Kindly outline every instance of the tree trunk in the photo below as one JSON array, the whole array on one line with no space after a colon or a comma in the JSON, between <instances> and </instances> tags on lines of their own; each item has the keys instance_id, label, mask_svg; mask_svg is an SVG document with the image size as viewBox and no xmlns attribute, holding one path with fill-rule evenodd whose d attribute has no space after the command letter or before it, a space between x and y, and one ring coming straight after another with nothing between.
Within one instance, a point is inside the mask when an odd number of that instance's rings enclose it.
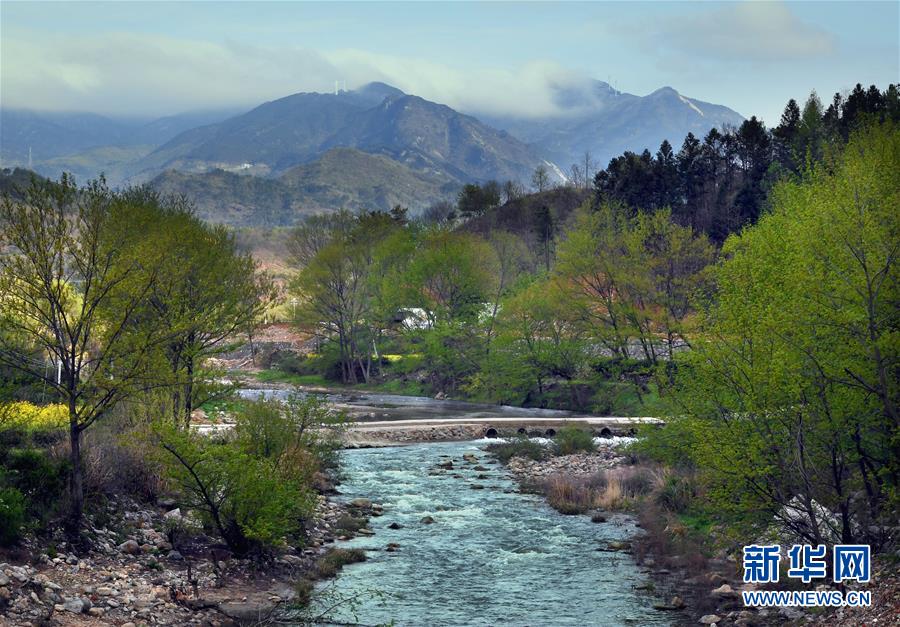
<instances>
[{"instance_id":1,"label":"tree trunk","mask_svg":"<svg viewBox=\"0 0 900 627\"><path fill-rule=\"evenodd\" d=\"M189 357L186 361L186 382L184 388L184 412L185 428L190 428L191 416L193 408L194 365L193 357Z\"/></svg>"},{"instance_id":2,"label":"tree trunk","mask_svg":"<svg viewBox=\"0 0 900 627\"><path fill-rule=\"evenodd\" d=\"M80 444L81 430L73 411L74 399L70 403L70 454L71 470L69 490L70 500L70 511L69 528L72 533L77 532L80 528L83 514L84 502L83 479Z\"/></svg>"}]
</instances>

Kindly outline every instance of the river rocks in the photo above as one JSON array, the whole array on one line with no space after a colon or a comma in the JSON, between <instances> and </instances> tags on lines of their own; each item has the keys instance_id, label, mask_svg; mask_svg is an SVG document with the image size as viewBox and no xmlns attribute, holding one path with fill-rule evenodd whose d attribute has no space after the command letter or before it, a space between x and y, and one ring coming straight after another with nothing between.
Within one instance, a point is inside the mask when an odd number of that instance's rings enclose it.
<instances>
[{"instance_id":1,"label":"river rocks","mask_svg":"<svg viewBox=\"0 0 900 627\"><path fill-rule=\"evenodd\" d=\"M170 550L167 555L167 559L171 561L181 561L184 559L182 554L176 550Z\"/></svg>"},{"instance_id":2,"label":"river rocks","mask_svg":"<svg viewBox=\"0 0 900 627\"><path fill-rule=\"evenodd\" d=\"M627 551L631 549L631 543L627 541L614 540L607 543L606 548L611 551Z\"/></svg>"},{"instance_id":3,"label":"river rocks","mask_svg":"<svg viewBox=\"0 0 900 627\"><path fill-rule=\"evenodd\" d=\"M63 610L75 614L80 614L86 610L84 600L77 598L73 598L65 601L62 605Z\"/></svg>"},{"instance_id":4,"label":"river rocks","mask_svg":"<svg viewBox=\"0 0 900 627\"><path fill-rule=\"evenodd\" d=\"M489 471L489 469L483 466L479 465L477 465L472 469L478 472L484 472Z\"/></svg>"},{"instance_id":5,"label":"river rocks","mask_svg":"<svg viewBox=\"0 0 900 627\"><path fill-rule=\"evenodd\" d=\"M591 522L596 523L606 523L607 519L606 515L600 512L596 512L591 515Z\"/></svg>"},{"instance_id":6,"label":"river rocks","mask_svg":"<svg viewBox=\"0 0 900 627\"><path fill-rule=\"evenodd\" d=\"M436 468L447 470L451 470L454 468L453 461L451 460L445 460L447 461L439 462L436 466Z\"/></svg>"},{"instance_id":7,"label":"river rocks","mask_svg":"<svg viewBox=\"0 0 900 627\"><path fill-rule=\"evenodd\" d=\"M702 616L699 620L699 623L707 625L713 625L722 621L722 617L714 614L711 614Z\"/></svg>"},{"instance_id":8,"label":"river rocks","mask_svg":"<svg viewBox=\"0 0 900 627\"><path fill-rule=\"evenodd\" d=\"M364 536L374 536L375 532L370 529L366 528L362 528L357 531L358 536L359 535Z\"/></svg>"},{"instance_id":9,"label":"river rocks","mask_svg":"<svg viewBox=\"0 0 900 627\"><path fill-rule=\"evenodd\" d=\"M396 543L388 543L386 546L385 551L389 552L393 552L397 551L400 547L400 544Z\"/></svg>"},{"instance_id":10,"label":"river rocks","mask_svg":"<svg viewBox=\"0 0 900 627\"><path fill-rule=\"evenodd\" d=\"M404 526L396 522L393 522L388 525L388 529L396 530L404 528Z\"/></svg>"},{"instance_id":11,"label":"river rocks","mask_svg":"<svg viewBox=\"0 0 900 627\"><path fill-rule=\"evenodd\" d=\"M117 546L119 547L117 548L122 552L127 554L134 555L141 553L141 547L134 539L130 539Z\"/></svg>"},{"instance_id":12,"label":"river rocks","mask_svg":"<svg viewBox=\"0 0 900 627\"><path fill-rule=\"evenodd\" d=\"M437 521L431 516L427 515L420 519L420 523L428 525L433 524Z\"/></svg>"},{"instance_id":13,"label":"river rocks","mask_svg":"<svg viewBox=\"0 0 900 627\"><path fill-rule=\"evenodd\" d=\"M475 454L471 453L467 453L463 455L463 459L468 462L471 463L476 463L478 462L478 458Z\"/></svg>"},{"instance_id":14,"label":"river rocks","mask_svg":"<svg viewBox=\"0 0 900 627\"><path fill-rule=\"evenodd\" d=\"M470 484L470 489L475 490L481 490L485 489L485 486L480 484L472 484L471 486Z\"/></svg>"},{"instance_id":15,"label":"river rocks","mask_svg":"<svg viewBox=\"0 0 900 627\"><path fill-rule=\"evenodd\" d=\"M507 468L518 481L541 481L550 477L555 474L563 474L584 477L594 475L601 471L620 465L625 459L613 445L601 445L594 453L580 453L555 457L539 461L514 456L507 464Z\"/></svg>"},{"instance_id":16,"label":"river rocks","mask_svg":"<svg viewBox=\"0 0 900 627\"><path fill-rule=\"evenodd\" d=\"M715 598L722 599L729 599L737 597L738 593L728 584L722 584L721 586L711 591L710 595Z\"/></svg>"},{"instance_id":17,"label":"river rocks","mask_svg":"<svg viewBox=\"0 0 900 627\"><path fill-rule=\"evenodd\" d=\"M351 507L361 509L367 509L372 508L372 502L370 499L362 498L356 498L352 500L347 504Z\"/></svg>"}]
</instances>

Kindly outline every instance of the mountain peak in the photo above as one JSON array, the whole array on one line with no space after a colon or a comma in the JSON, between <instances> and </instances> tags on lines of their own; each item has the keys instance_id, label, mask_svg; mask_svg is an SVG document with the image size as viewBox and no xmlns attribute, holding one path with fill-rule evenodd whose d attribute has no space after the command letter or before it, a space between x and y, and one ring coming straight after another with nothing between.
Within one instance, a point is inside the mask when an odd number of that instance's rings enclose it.
<instances>
[{"instance_id":1,"label":"mountain peak","mask_svg":"<svg viewBox=\"0 0 900 627\"><path fill-rule=\"evenodd\" d=\"M402 90L382 82L377 81L368 83L354 90L354 93L367 99L376 100L380 103L386 98L396 98L406 95Z\"/></svg>"},{"instance_id":2,"label":"mountain peak","mask_svg":"<svg viewBox=\"0 0 900 627\"><path fill-rule=\"evenodd\" d=\"M672 96L680 96L679 92L670 86L665 86L656 90L649 95L649 97Z\"/></svg>"}]
</instances>

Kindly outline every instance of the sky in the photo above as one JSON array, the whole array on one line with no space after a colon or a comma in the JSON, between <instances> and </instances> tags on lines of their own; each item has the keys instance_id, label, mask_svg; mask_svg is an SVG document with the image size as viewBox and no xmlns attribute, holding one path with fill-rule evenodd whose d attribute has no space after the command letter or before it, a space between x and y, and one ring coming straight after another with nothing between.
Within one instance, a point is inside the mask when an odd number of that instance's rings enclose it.
<instances>
[{"instance_id":1,"label":"sky","mask_svg":"<svg viewBox=\"0 0 900 627\"><path fill-rule=\"evenodd\" d=\"M63 111L88 111L107 115L153 117L195 110L246 108L300 91L332 91L336 81L350 89L377 80L469 113L535 116L559 113L553 94L558 87L581 87L592 79L606 80L622 91L643 95L669 85L686 96L731 107L745 116L756 115L773 126L790 97L802 100L815 89L826 103L836 91L848 90L858 82L884 87L900 81L900 2L518 2L312 3L284 2L22 2L0 1L0 107Z\"/></svg>"}]
</instances>

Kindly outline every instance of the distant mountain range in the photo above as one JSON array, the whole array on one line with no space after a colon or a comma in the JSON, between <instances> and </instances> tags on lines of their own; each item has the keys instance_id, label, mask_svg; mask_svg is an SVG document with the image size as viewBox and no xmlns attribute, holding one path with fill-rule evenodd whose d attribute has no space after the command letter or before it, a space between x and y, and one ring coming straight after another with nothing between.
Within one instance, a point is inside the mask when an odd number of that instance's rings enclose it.
<instances>
[{"instance_id":1,"label":"distant mountain range","mask_svg":"<svg viewBox=\"0 0 900 627\"><path fill-rule=\"evenodd\" d=\"M671 87L663 87L644 97L618 91L603 81L594 81L588 89L576 91L557 90L556 102L560 110L556 115L533 118L506 116L484 117L486 122L504 130L528 143L546 158L555 162L567 171L572 164L584 163L584 153L589 151L598 168L606 167L610 160L628 150L639 152L646 148L654 152L666 138L677 151L689 131L702 138L711 128L741 124L745 118L727 107L687 98Z\"/></svg>"},{"instance_id":2,"label":"distant mountain range","mask_svg":"<svg viewBox=\"0 0 900 627\"><path fill-rule=\"evenodd\" d=\"M582 163L584 151L590 151L599 168L624 150L656 149L664 138L677 147L689 130L700 136L713 127L740 123L743 117L726 107L689 99L668 86L643 97L619 92L598 80L583 90L557 90L558 115L532 118L493 115L476 118L381 83L371 83L359 89L332 94L301 93L268 102L246 112L218 111L186 114L153 120L117 120L93 114L58 114L0 110L0 159L3 167L28 166L30 153L33 169L52 178L67 170L83 181L104 171L112 184L148 182L162 191L186 194L208 220L237 224L290 224L304 213L357 208L386 209L398 203L416 210L453 195L464 183L511 179L528 183L535 168L543 164L556 180L563 180L571 163Z\"/></svg>"}]
</instances>

